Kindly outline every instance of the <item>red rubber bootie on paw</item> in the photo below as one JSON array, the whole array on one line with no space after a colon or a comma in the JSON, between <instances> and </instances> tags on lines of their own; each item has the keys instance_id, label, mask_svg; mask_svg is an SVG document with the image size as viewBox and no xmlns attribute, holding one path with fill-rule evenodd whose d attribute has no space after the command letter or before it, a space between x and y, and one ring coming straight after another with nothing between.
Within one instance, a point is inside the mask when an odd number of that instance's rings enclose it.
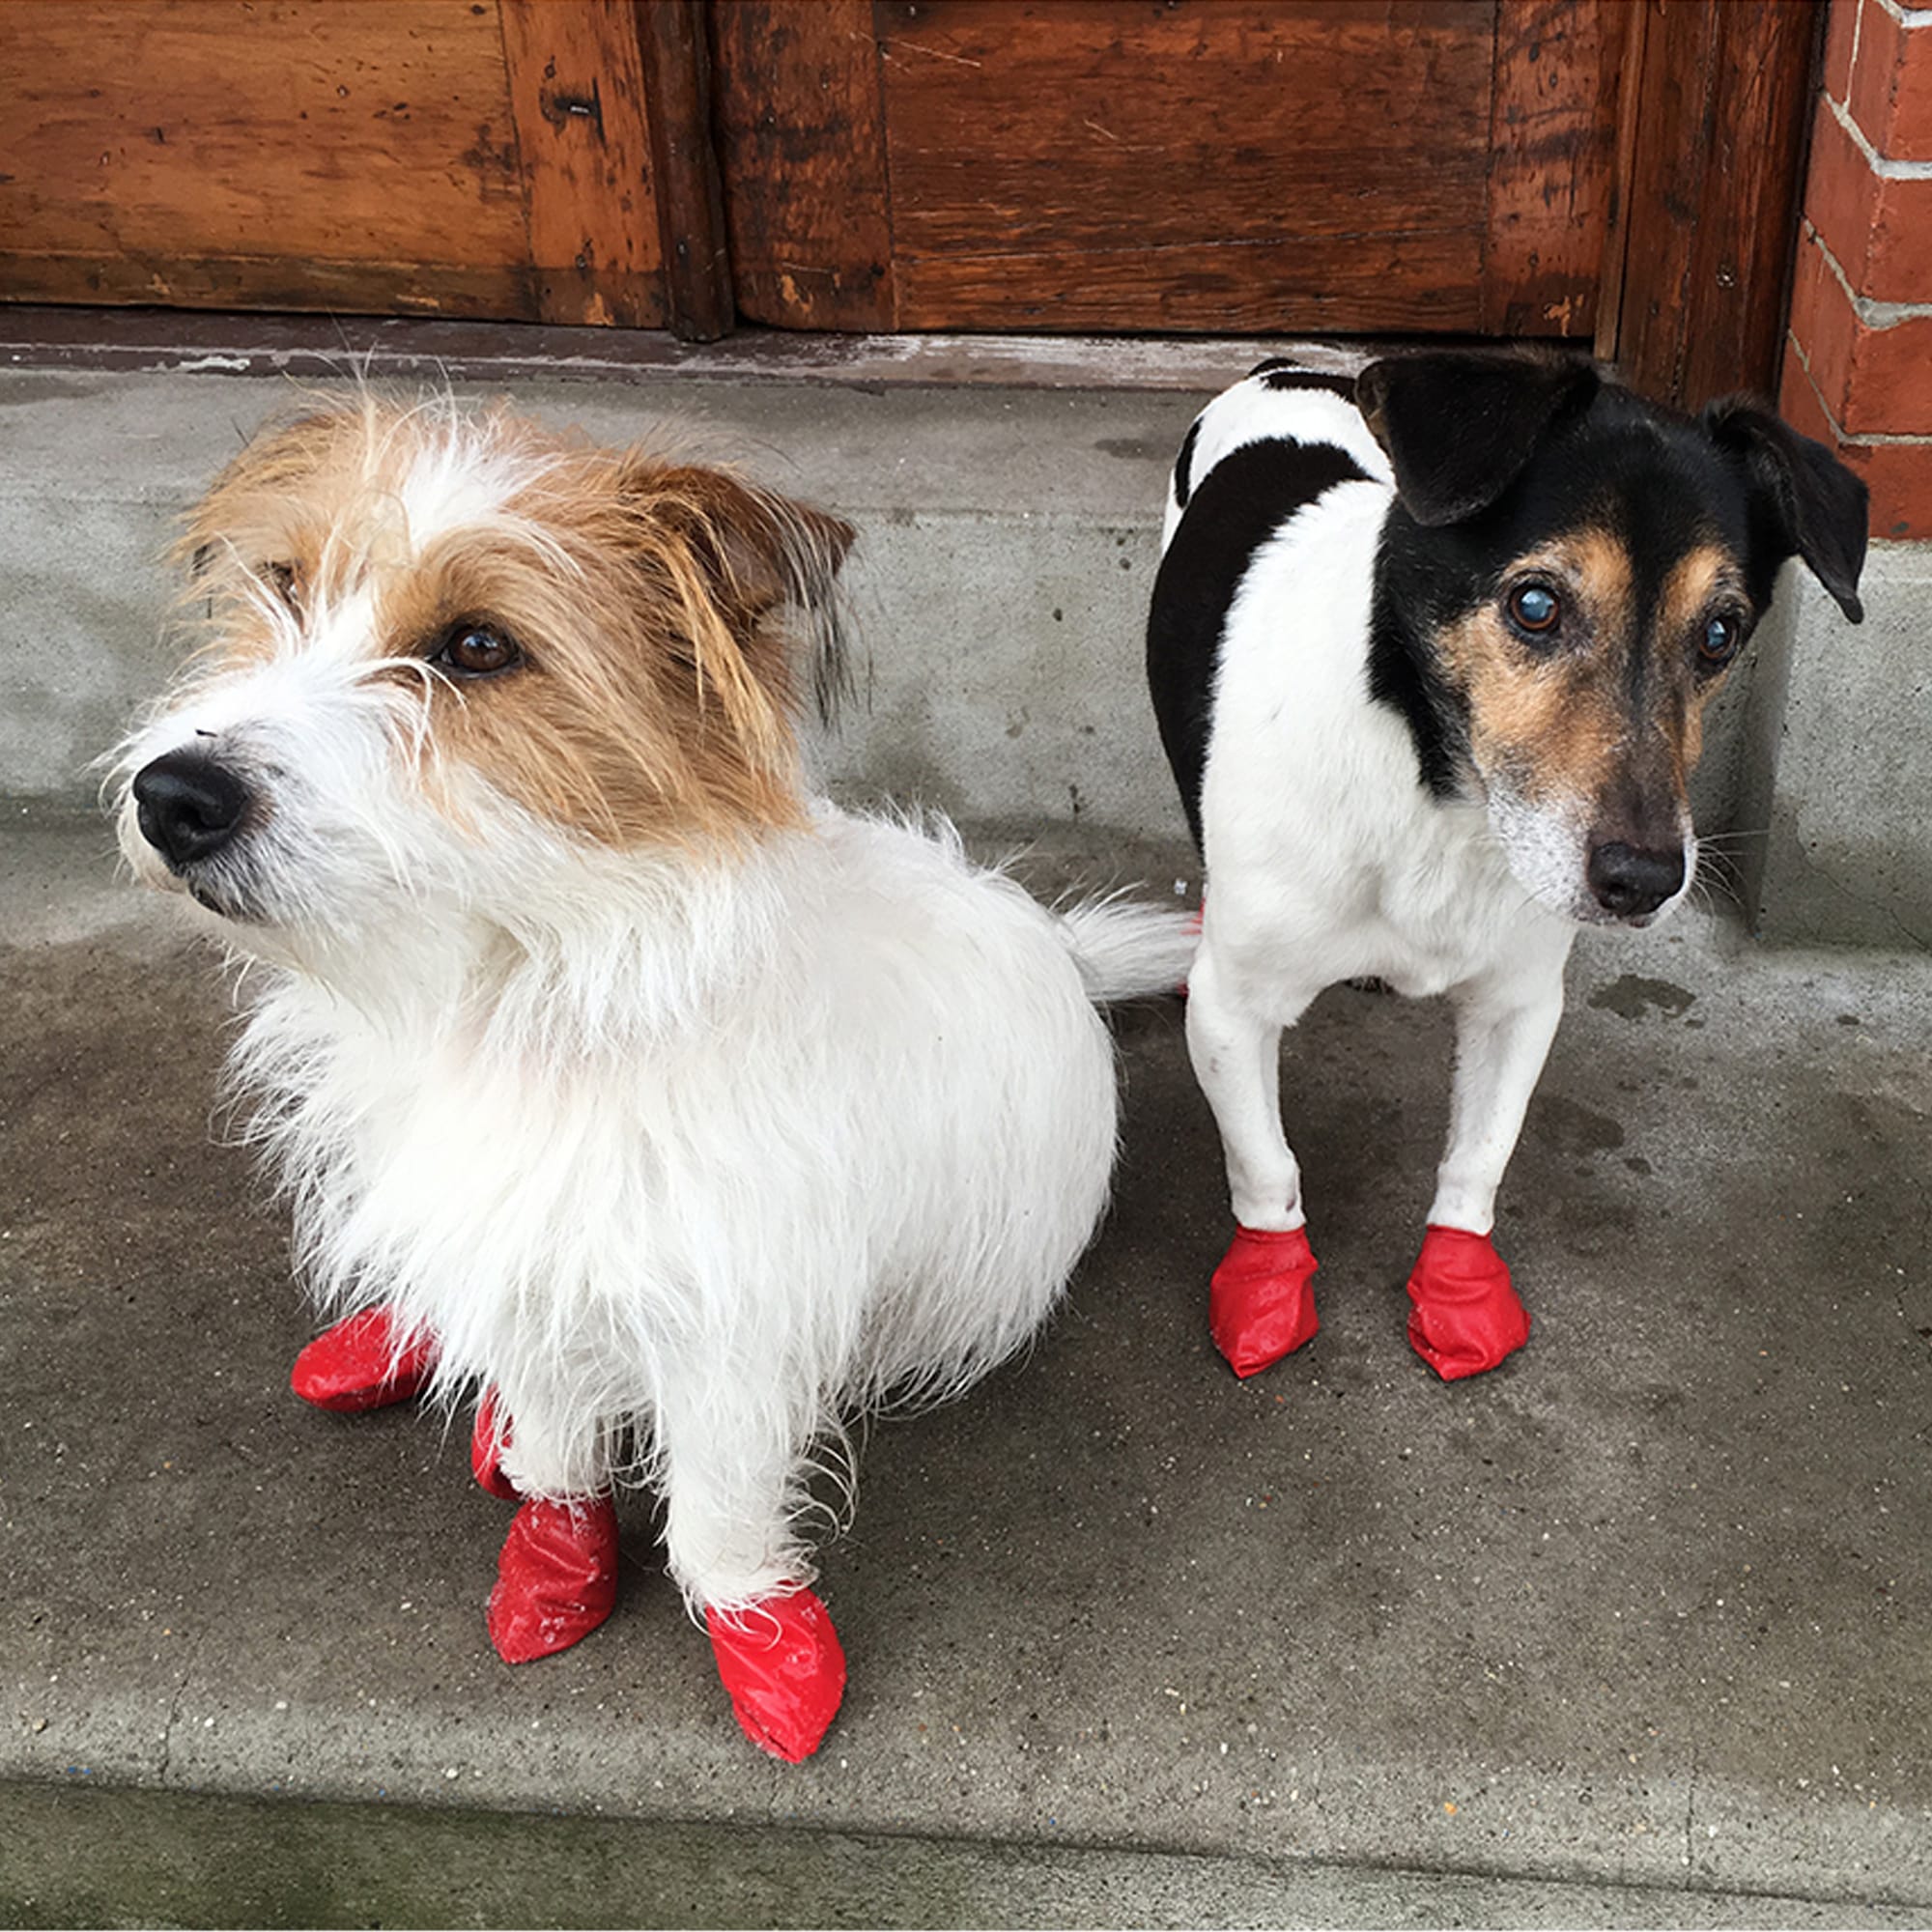
<instances>
[{"instance_id":1,"label":"red rubber bootie on paw","mask_svg":"<svg viewBox=\"0 0 1932 1932\"><path fill-rule=\"evenodd\" d=\"M1492 1369L1527 1342L1531 1321L1512 1286L1509 1271L1489 1236L1433 1224L1428 1227L1419 1257L1406 1286L1412 1308L1407 1329L1411 1346L1445 1381L1462 1378Z\"/></svg>"},{"instance_id":2,"label":"red rubber bootie on paw","mask_svg":"<svg viewBox=\"0 0 1932 1932\"><path fill-rule=\"evenodd\" d=\"M470 1448L470 1463L474 1479L485 1492L503 1499L517 1502L521 1494L503 1471L500 1458L511 1440L508 1425L497 1426L495 1388L486 1388L477 1406Z\"/></svg>"},{"instance_id":3,"label":"red rubber bootie on paw","mask_svg":"<svg viewBox=\"0 0 1932 1932\"><path fill-rule=\"evenodd\" d=\"M1261 1231L1240 1227L1211 1279L1209 1320L1214 1342L1238 1378L1251 1377L1306 1344L1320 1329L1310 1282L1319 1265L1303 1228L1288 1231Z\"/></svg>"},{"instance_id":4,"label":"red rubber bootie on paw","mask_svg":"<svg viewBox=\"0 0 1932 1932\"><path fill-rule=\"evenodd\" d=\"M775 1593L736 1612L705 1611L719 1674L742 1729L754 1746L796 1765L816 1750L840 1705L847 1676L844 1654L828 1610L810 1588Z\"/></svg>"},{"instance_id":5,"label":"red rubber bootie on paw","mask_svg":"<svg viewBox=\"0 0 1932 1932\"><path fill-rule=\"evenodd\" d=\"M398 1349L399 1329L388 1309L376 1308L349 1317L311 1341L297 1356L289 1378L295 1394L313 1406L335 1412L363 1412L409 1400L420 1392L430 1378L436 1357L435 1342L422 1336Z\"/></svg>"},{"instance_id":6,"label":"red rubber bootie on paw","mask_svg":"<svg viewBox=\"0 0 1932 1932\"><path fill-rule=\"evenodd\" d=\"M513 1520L499 1557L498 1578L488 1605L487 1623L493 1644L504 1662L515 1664L533 1661L570 1647L602 1624L614 1608L618 1564L618 1539L614 1503L608 1495L569 1504L537 1499L526 1500Z\"/></svg>"}]
</instances>

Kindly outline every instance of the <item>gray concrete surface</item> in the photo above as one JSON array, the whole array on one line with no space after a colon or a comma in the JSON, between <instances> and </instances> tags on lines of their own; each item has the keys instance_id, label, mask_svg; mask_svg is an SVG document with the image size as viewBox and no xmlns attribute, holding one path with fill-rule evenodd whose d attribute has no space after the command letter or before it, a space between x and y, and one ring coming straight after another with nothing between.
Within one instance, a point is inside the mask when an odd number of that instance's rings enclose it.
<instances>
[{"instance_id":1,"label":"gray concrete surface","mask_svg":"<svg viewBox=\"0 0 1932 1932\"><path fill-rule=\"evenodd\" d=\"M1594 1886L1337 1865L1286 1857L1234 1859L1055 1845L1027 1845L801 1829L750 1833L730 1825L211 1798L174 1793L0 1783L0 1926L751 1926L1277 1927L1911 1927L1924 1924L1923 1910L1759 1894L1730 1895L1679 1888ZM100 1846L97 1857L76 1861L71 1848L84 1839Z\"/></svg>"},{"instance_id":2,"label":"gray concrete surface","mask_svg":"<svg viewBox=\"0 0 1932 1932\"><path fill-rule=\"evenodd\" d=\"M1311 1193L1324 1330L1307 1350L1245 1385L1230 1378L1205 1334L1205 1281L1227 1233L1216 1151L1170 1003L1121 1015L1126 1141L1115 1212L1039 1349L960 1404L870 1432L854 1532L828 1552L823 1582L853 1669L846 1708L817 1759L788 1771L746 1747L656 1556L648 1499L625 1503L626 1591L612 1622L577 1651L515 1672L494 1659L480 1617L507 1511L468 1483L463 1443L410 1408L350 1421L302 1409L284 1378L309 1324L288 1281L283 1221L220 1131L214 1077L229 1005L218 973L149 905L113 887L101 826L16 809L0 838L0 1784L21 1832L0 1831L0 1915L14 1922L242 1915L379 1916L377 1854L350 1856L338 1893L327 1814L215 1803L297 1799L383 1807L393 1845L442 1846L453 1889L388 1892L389 1918L479 1913L462 1847L486 1841L576 1864L550 1813L622 1823L592 1863L601 1885L662 1861L670 1889L724 1857L749 1916L957 1919L1264 1923L1922 1923L1932 1913L1932 1277L1928 1277L1932 969L1921 957L1761 951L1699 920L1580 948L1567 1018L1506 1190L1500 1236L1538 1324L1528 1350L1492 1376L1445 1388L1405 1348L1403 1293L1446 1113L1447 1036L1440 1009L1332 991L1291 1042L1284 1086ZM1168 891L1185 857L1065 829L1035 862L1043 882L1131 867ZM195 1860L241 1845L256 1890L196 1890ZM123 1889L87 1891L100 1845L129 1852ZM638 1882L640 1922L705 1912Z\"/></svg>"},{"instance_id":3,"label":"gray concrete surface","mask_svg":"<svg viewBox=\"0 0 1932 1932\"><path fill-rule=\"evenodd\" d=\"M1807 577L1797 577L1794 614L1798 641L1780 680L1784 686L1763 810L1747 823L1768 827L1755 892L1758 925L1768 939L1795 943L1833 942L1932 950L1932 544L1874 546L1863 582L1867 620L1856 630L1839 622L1827 593Z\"/></svg>"},{"instance_id":4,"label":"gray concrete surface","mask_svg":"<svg viewBox=\"0 0 1932 1932\"><path fill-rule=\"evenodd\" d=\"M1142 690L1142 639L1169 464L1204 393L1181 390L915 386L869 380L864 361L804 381L758 381L652 369L510 384L522 405L614 440L668 432L746 463L768 481L837 506L863 529L847 577L865 665L865 688L827 751L827 770L846 793L889 791L968 817L1079 818L1149 838L1185 836ZM171 587L157 564L172 521L265 414L298 405L304 386L289 377L239 378L217 355L206 373L0 369L0 791L79 802L92 794L91 763L156 689L179 651L161 637ZM1711 721L1695 797L1700 824L1718 834L1753 833L1769 820L1739 816L1749 775L1779 721L1747 730L1755 667L1738 672ZM1844 627L1819 607L1796 654L1801 664L1838 655ZM1922 757L1924 721L1892 710L1874 728L1911 738L1900 758ZM1901 609L1900 624L1932 615L1931 589ZM1228 379L1244 371L1256 345L1229 344Z\"/></svg>"}]
</instances>

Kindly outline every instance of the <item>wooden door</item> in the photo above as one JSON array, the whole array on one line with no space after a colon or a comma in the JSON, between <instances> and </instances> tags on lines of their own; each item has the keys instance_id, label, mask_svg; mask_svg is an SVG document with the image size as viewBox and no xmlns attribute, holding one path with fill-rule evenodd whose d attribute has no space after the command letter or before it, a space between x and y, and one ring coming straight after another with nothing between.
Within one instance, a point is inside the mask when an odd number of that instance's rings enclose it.
<instances>
[{"instance_id":1,"label":"wooden door","mask_svg":"<svg viewBox=\"0 0 1932 1932\"><path fill-rule=\"evenodd\" d=\"M891 328L1155 329L1223 332L1409 331L1589 336L1613 198L1620 79L1633 10L1620 0L728 0L714 9L716 112L738 303L745 316L778 326Z\"/></svg>"},{"instance_id":2,"label":"wooden door","mask_svg":"<svg viewBox=\"0 0 1932 1932\"><path fill-rule=\"evenodd\" d=\"M1419 334L1594 340L1658 393L1685 400L1775 375L1820 6L1809 0L3 0L0 63L13 96L0 122L0 294L14 299L323 309L666 327L705 338L743 323L800 329Z\"/></svg>"},{"instance_id":3,"label":"wooden door","mask_svg":"<svg viewBox=\"0 0 1932 1932\"><path fill-rule=\"evenodd\" d=\"M9 0L0 6L0 64L8 98L0 122L0 286L12 299L497 317L653 327L669 317L652 178L642 59L632 8L618 0Z\"/></svg>"}]
</instances>

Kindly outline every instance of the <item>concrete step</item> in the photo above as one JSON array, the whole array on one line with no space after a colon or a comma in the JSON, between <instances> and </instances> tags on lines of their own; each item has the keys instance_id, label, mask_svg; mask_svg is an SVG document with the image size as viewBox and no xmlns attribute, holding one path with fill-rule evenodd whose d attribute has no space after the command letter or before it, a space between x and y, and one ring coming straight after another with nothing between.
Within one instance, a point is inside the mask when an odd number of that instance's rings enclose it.
<instances>
[{"instance_id":1,"label":"concrete step","mask_svg":"<svg viewBox=\"0 0 1932 1932\"><path fill-rule=\"evenodd\" d=\"M1403 1293L1444 1122L1448 1045L1440 1009L1334 990L1291 1041L1285 1081L1322 1258L1322 1334L1253 1382L1234 1382L1205 1334L1205 1281L1227 1234L1217 1153L1171 1003L1122 1014L1125 1150L1113 1216L1038 1350L959 1404L870 1432L854 1533L827 1550L824 1581L853 1669L846 1708L817 1759L786 1770L746 1747L658 1559L648 1500L625 1502L625 1594L611 1624L576 1651L515 1672L495 1660L480 1615L507 1512L469 1484L463 1443L412 1408L353 1420L309 1412L286 1393L287 1363L311 1327L288 1281L284 1223L220 1132L214 1075L229 1009L219 970L112 875L105 829L31 806L10 811L0 848L0 1922L545 1922L1916 1923L1932 1910L1932 1290L1924 1196L1932 1135L1932 966L1916 956L1752 950L1719 923L1580 944L1566 1020L1506 1191L1500 1236L1538 1324L1525 1353L1474 1383L1438 1385L1405 1347ZM1114 870L1119 846L1071 828L1032 862L1042 885ZM1134 856L1160 889L1189 874L1179 851L1152 844Z\"/></svg>"},{"instance_id":2,"label":"concrete step","mask_svg":"<svg viewBox=\"0 0 1932 1932\"><path fill-rule=\"evenodd\" d=\"M1143 689L1139 661L1167 470L1201 396L1166 391L1057 391L728 381L657 372L615 381L519 383L519 404L611 441L658 440L740 462L770 485L838 508L864 534L845 577L860 647L860 690L824 753L829 774L845 787L888 792L971 817L1079 818L1147 837L1185 836ZM162 635L173 584L158 563L172 524L262 418L298 405L307 385L217 374L0 372L0 415L10 435L0 492L0 551L20 561L0 589L0 789L77 803L94 794L89 761L110 745L181 654Z\"/></svg>"},{"instance_id":3,"label":"concrete step","mask_svg":"<svg viewBox=\"0 0 1932 1932\"><path fill-rule=\"evenodd\" d=\"M963 817L1082 822L1137 837L1175 839L1184 832L1141 687L1142 638L1169 463L1206 395L1248 367L1263 345L816 342L642 354L629 336L597 355L571 343L453 325L393 324L373 331L376 369L413 390L450 355L467 393L512 392L523 406L617 441L661 435L744 463L774 485L837 506L863 530L847 578L862 647L863 690L824 750L825 771L844 796L920 800ZM0 533L0 790L76 804L92 794L95 760L158 686L179 652L162 635L172 586L157 563L173 521L262 418L343 383L344 353L317 354L312 322L168 347L129 324L84 367L73 344L0 340L0 419L7 431ZM1717 875L1771 938L1932 948L1932 848L1918 805L1932 780L1932 689L1918 639L1932 617L1932 545L1878 546L1867 577L1868 626L1854 633L1801 574L1712 714L1694 796L1700 829L1720 838ZM1301 354L1351 366L1361 353L1302 347Z\"/></svg>"}]
</instances>

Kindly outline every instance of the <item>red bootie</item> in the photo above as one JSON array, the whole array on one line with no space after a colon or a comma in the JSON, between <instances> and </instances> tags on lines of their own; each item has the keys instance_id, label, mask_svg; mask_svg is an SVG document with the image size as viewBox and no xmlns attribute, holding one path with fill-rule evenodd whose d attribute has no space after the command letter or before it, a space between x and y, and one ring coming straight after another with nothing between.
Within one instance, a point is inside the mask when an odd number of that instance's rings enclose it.
<instances>
[{"instance_id":1,"label":"red bootie","mask_svg":"<svg viewBox=\"0 0 1932 1932\"><path fill-rule=\"evenodd\" d=\"M495 1388L486 1388L478 1403L472 1433L470 1460L474 1479L487 1492L503 1499L517 1502L521 1494L502 1470L501 1456L509 1444L510 1433L507 1424L499 1430L497 1419Z\"/></svg>"},{"instance_id":2,"label":"red bootie","mask_svg":"<svg viewBox=\"0 0 1932 1932\"><path fill-rule=\"evenodd\" d=\"M537 1499L525 1500L514 1520L499 1557L498 1579L488 1604L487 1622L492 1641L502 1660L515 1665L569 1648L604 1622L614 1608L618 1563L618 1535L613 1501L607 1495L568 1504Z\"/></svg>"},{"instance_id":3,"label":"red bootie","mask_svg":"<svg viewBox=\"0 0 1932 1932\"><path fill-rule=\"evenodd\" d=\"M1259 1373L1308 1342L1320 1328L1310 1283L1318 1267L1304 1229L1261 1232L1240 1226L1210 1282L1210 1330L1216 1345L1237 1376L1244 1378Z\"/></svg>"},{"instance_id":4,"label":"red bootie","mask_svg":"<svg viewBox=\"0 0 1932 1932\"><path fill-rule=\"evenodd\" d=\"M846 1679L845 1656L827 1609L810 1588L777 1592L735 1613L707 1608L706 1619L718 1670L743 1731L754 1746L796 1765L816 1750L840 1705Z\"/></svg>"},{"instance_id":5,"label":"red bootie","mask_svg":"<svg viewBox=\"0 0 1932 1932\"><path fill-rule=\"evenodd\" d=\"M430 1378L436 1357L435 1342L427 1336L407 1337L398 1327L389 1310L378 1307L348 1318L324 1332L299 1351L291 1371L291 1387L301 1400L322 1409L337 1412L362 1412L409 1400L420 1392Z\"/></svg>"},{"instance_id":6,"label":"red bootie","mask_svg":"<svg viewBox=\"0 0 1932 1932\"><path fill-rule=\"evenodd\" d=\"M1406 1286L1412 1308L1407 1329L1411 1346L1445 1381L1462 1378L1492 1369L1527 1342L1531 1321L1512 1287L1509 1271L1489 1236L1433 1224L1428 1227L1418 1260Z\"/></svg>"}]
</instances>

